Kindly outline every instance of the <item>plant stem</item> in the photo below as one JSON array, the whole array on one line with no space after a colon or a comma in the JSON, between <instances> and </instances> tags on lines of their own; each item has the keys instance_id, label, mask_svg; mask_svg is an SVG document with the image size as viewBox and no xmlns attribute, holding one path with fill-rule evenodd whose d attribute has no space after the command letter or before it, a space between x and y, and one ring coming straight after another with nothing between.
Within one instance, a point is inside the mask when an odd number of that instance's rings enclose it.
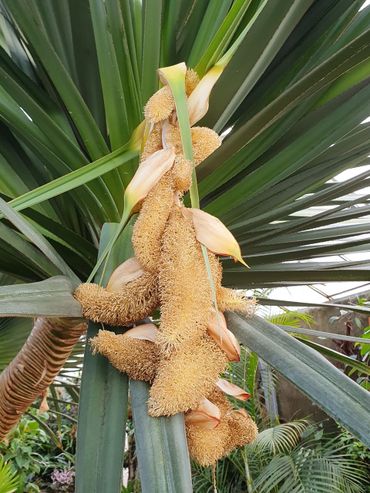
<instances>
[{"instance_id":1,"label":"plant stem","mask_svg":"<svg viewBox=\"0 0 370 493\"><path fill-rule=\"evenodd\" d=\"M167 82L172 92L175 102L177 117L179 125L182 144L184 157L193 163L192 181L189 193L192 208L200 208L199 192L195 167L194 163L191 132L185 87L185 73L180 70L174 70L176 66L166 71ZM216 290L212 274L207 249L204 245L200 245L205 264L207 273L211 287L213 303L218 315Z\"/></svg>"},{"instance_id":2,"label":"plant stem","mask_svg":"<svg viewBox=\"0 0 370 493\"><path fill-rule=\"evenodd\" d=\"M213 466L212 470L213 488L213 493L217 493L217 477L216 472L217 464Z\"/></svg>"},{"instance_id":3,"label":"plant stem","mask_svg":"<svg viewBox=\"0 0 370 493\"><path fill-rule=\"evenodd\" d=\"M249 465L247 457L246 446L244 449L244 462L246 478L247 490L248 493L253 493L254 490L253 485L253 481L250 472Z\"/></svg>"}]
</instances>

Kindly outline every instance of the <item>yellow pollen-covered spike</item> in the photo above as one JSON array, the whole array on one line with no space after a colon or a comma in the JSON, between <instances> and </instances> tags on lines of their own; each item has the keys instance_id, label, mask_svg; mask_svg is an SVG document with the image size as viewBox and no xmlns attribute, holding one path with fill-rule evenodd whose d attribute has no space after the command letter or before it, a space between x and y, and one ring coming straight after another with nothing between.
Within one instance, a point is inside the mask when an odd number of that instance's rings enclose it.
<instances>
[{"instance_id":1,"label":"yellow pollen-covered spike","mask_svg":"<svg viewBox=\"0 0 370 493\"><path fill-rule=\"evenodd\" d=\"M143 161L149 157L150 155L159 150L162 149L162 127L160 123L154 125L147 139L144 148L139 160Z\"/></svg>"},{"instance_id":2,"label":"yellow pollen-covered spike","mask_svg":"<svg viewBox=\"0 0 370 493\"><path fill-rule=\"evenodd\" d=\"M191 425L186 426L187 441L191 458L200 465L205 467L213 465L221 458L224 456L225 446L229 439L229 427L228 422L224 419L221 420L217 427L213 429L206 429Z\"/></svg>"},{"instance_id":3,"label":"yellow pollen-covered spike","mask_svg":"<svg viewBox=\"0 0 370 493\"><path fill-rule=\"evenodd\" d=\"M167 85L158 90L148 101L144 109L145 119L153 124L160 122L167 119L175 109L175 102L170 87ZM185 78L185 89L188 96L191 94L199 82L199 78L196 72L192 69L188 69Z\"/></svg>"},{"instance_id":4,"label":"yellow pollen-covered spike","mask_svg":"<svg viewBox=\"0 0 370 493\"><path fill-rule=\"evenodd\" d=\"M209 400L217 406L221 411L221 416L223 416L229 413L232 409L231 405L229 401L224 392L221 391L216 385L212 388L211 392L207 395L207 399Z\"/></svg>"},{"instance_id":5,"label":"yellow pollen-covered spike","mask_svg":"<svg viewBox=\"0 0 370 493\"><path fill-rule=\"evenodd\" d=\"M182 154L176 156L172 172L173 181L175 190L183 193L187 192L190 188L192 181L192 177L193 165L191 161L186 159Z\"/></svg>"},{"instance_id":6,"label":"yellow pollen-covered spike","mask_svg":"<svg viewBox=\"0 0 370 493\"><path fill-rule=\"evenodd\" d=\"M182 345L180 349L169 357L161 359L157 374L150 391L149 408L149 414L153 416L171 415L197 408L202 399L209 394L214 387L220 373L225 370L227 361L224 354L208 336L196 338Z\"/></svg>"},{"instance_id":7,"label":"yellow pollen-covered spike","mask_svg":"<svg viewBox=\"0 0 370 493\"><path fill-rule=\"evenodd\" d=\"M175 108L175 104L170 87L168 86L164 86L155 93L148 101L144 109L144 113L145 117L149 122L154 124L167 119Z\"/></svg>"},{"instance_id":8,"label":"yellow pollen-covered spike","mask_svg":"<svg viewBox=\"0 0 370 493\"><path fill-rule=\"evenodd\" d=\"M161 309L161 320L160 333L158 337L158 343L165 354L180 347L182 343L195 337L199 337L206 332L212 304L212 293L200 245L196 240L194 231L191 221L183 216L180 207L174 206L170 216L162 238L162 248L159 269L159 286Z\"/></svg>"},{"instance_id":9,"label":"yellow pollen-covered spike","mask_svg":"<svg viewBox=\"0 0 370 493\"><path fill-rule=\"evenodd\" d=\"M191 131L193 150L194 165L197 166L211 154L221 145L222 141L218 134L212 129L205 127L193 127ZM174 147L176 154L182 154L182 145L180 132L178 127L168 124L165 128L165 140L167 145Z\"/></svg>"},{"instance_id":10,"label":"yellow pollen-covered spike","mask_svg":"<svg viewBox=\"0 0 370 493\"><path fill-rule=\"evenodd\" d=\"M255 299L249 298L242 292L237 290L232 289L223 287L219 287L217 291L217 298L218 308L222 311L231 311L240 313L248 317L250 317L254 315L256 307L256 303Z\"/></svg>"},{"instance_id":11,"label":"yellow pollen-covered spike","mask_svg":"<svg viewBox=\"0 0 370 493\"><path fill-rule=\"evenodd\" d=\"M187 69L186 75L185 78L185 88L187 96L189 96L193 91L199 82L199 77L196 71L192 69Z\"/></svg>"},{"instance_id":12,"label":"yellow pollen-covered spike","mask_svg":"<svg viewBox=\"0 0 370 493\"><path fill-rule=\"evenodd\" d=\"M207 398L220 409L221 415L219 425L212 429L207 429L195 426L186 422L186 428L189 450L191 457L202 466L207 466L214 465L218 460L227 455L237 447L243 446L249 443L255 439L257 435L257 427L255 423L244 409L238 410L234 410L225 395L219 389L214 388Z\"/></svg>"},{"instance_id":13,"label":"yellow pollen-covered spike","mask_svg":"<svg viewBox=\"0 0 370 493\"><path fill-rule=\"evenodd\" d=\"M244 446L252 442L257 437L258 431L257 425L244 409L239 410L233 410L227 417L229 425L229 440L225 447L224 455L229 454L233 450L238 447Z\"/></svg>"},{"instance_id":14,"label":"yellow pollen-covered spike","mask_svg":"<svg viewBox=\"0 0 370 493\"><path fill-rule=\"evenodd\" d=\"M74 294L75 298L80 302L83 308L84 317L95 322L106 323L112 325L126 325L145 318L151 314L154 309L158 306L159 301L157 276L151 273L146 272L140 277L126 284L118 292L109 292L104 288L96 284L85 283L78 286Z\"/></svg>"},{"instance_id":15,"label":"yellow pollen-covered spike","mask_svg":"<svg viewBox=\"0 0 370 493\"><path fill-rule=\"evenodd\" d=\"M169 172L163 176L159 182L149 193L144 201L138 218L134 226L132 238L132 242L136 257L144 269L151 272L157 272L161 248L161 239L172 207L174 202L174 192L172 174Z\"/></svg>"},{"instance_id":16,"label":"yellow pollen-covered spike","mask_svg":"<svg viewBox=\"0 0 370 493\"><path fill-rule=\"evenodd\" d=\"M219 147L221 146L222 141L219 135L213 130L209 128L205 127L193 127L191 132L192 136L193 152L194 162L196 166L206 159L209 156Z\"/></svg>"},{"instance_id":17,"label":"yellow pollen-covered spike","mask_svg":"<svg viewBox=\"0 0 370 493\"><path fill-rule=\"evenodd\" d=\"M213 429L206 429L194 426L190 424L186 423L186 430L190 455L197 463L203 466L209 466L214 464L225 455L225 446L230 443L230 435L229 424L225 416L232 411L230 403L223 393L213 386L207 398L210 401L218 407L221 413L219 425Z\"/></svg>"},{"instance_id":18,"label":"yellow pollen-covered spike","mask_svg":"<svg viewBox=\"0 0 370 493\"><path fill-rule=\"evenodd\" d=\"M97 336L91 339L90 342L94 353L99 353L107 358L114 367L120 371L127 374L131 379L152 382L154 379L159 360L159 354L158 347L152 342L145 340L134 339L124 334L116 334L111 331L104 330L100 330Z\"/></svg>"}]
</instances>

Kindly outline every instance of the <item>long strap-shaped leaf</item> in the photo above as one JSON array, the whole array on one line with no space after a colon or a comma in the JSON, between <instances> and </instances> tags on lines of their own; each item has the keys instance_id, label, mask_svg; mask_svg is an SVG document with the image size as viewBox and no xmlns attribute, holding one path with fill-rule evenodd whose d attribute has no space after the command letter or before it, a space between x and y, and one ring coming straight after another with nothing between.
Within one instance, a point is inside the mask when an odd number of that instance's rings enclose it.
<instances>
[{"instance_id":1,"label":"long strap-shaped leaf","mask_svg":"<svg viewBox=\"0 0 370 493\"><path fill-rule=\"evenodd\" d=\"M146 383L138 381L130 381L130 386L132 409L135 427L135 434L142 493L192 493L191 473L183 415L179 414L169 417L151 418L147 412L147 403L149 396L149 388Z\"/></svg>"},{"instance_id":2,"label":"long strap-shaped leaf","mask_svg":"<svg viewBox=\"0 0 370 493\"><path fill-rule=\"evenodd\" d=\"M40 249L43 254L64 274L70 278L75 284L79 284L79 279L49 242L37 231L31 226L29 222L16 212L2 199L0 197L0 212L27 238L36 246Z\"/></svg>"},{"instance_id":3,"label":"long strap-shaped leaf","mask_svg":"<svg viewBox=\"0 0 370 493\"><path fill-rule=\"evenodd\" d=\"M11 204L15 210L22 210L69 191L81 186L118 167L137 157L137 151L129 150L125 146L95 161L56 179L51 181L12 200Z\"/></svg>"},{"instance_id":4,"label":"long strap-shaped leaf","mask_svg":"<svg viewBox=\"0 0 370 493\"><path fill-rule=\"evenodd\" d=\"M102 135L99 130L95 121L82 97L69 74L51 43L43 27L41 18L35 2L30 2L27 4L17 0L11 2L6 1L6 5L30 44L32 50L39 58L70 114L92 159L96 159L107 153L108 149Z\"/></svg>"},{"instance_id":5,"label":"long strap-shaped leaf","mask_svg":"<svg viewBox=\"0 0 370 493\"><path fill-rule=\"evenodd\" d=\"M327 332L319 330L283 325L278 325L281 329L289 333L297 334L301 334L305 336L311 336L323 339L341 340L344 341L356 342L364 344L370 344L370 339L358 337L348 336L341 334ZM370 374L370 367L364 364L364 365Z\"/></svg>"},{"instance_id":6,"label":"long strap-shaped leaf","mask_svg":"<svg viewBox=\"0 0 370 493\"><path fill-rule=\"evenodd\" d=\"M127 376L117 371L104 357L99 355L93 356L88 342L85 351L83 376L82 376L78 426L76 466L76 493L119 493L121 488L123 463L125 430L127 411L127 401L128 383ZM131 229L127 227L112 250L102 281L106 283L112 270L120 263L131 255ZM103 251L116 231L117 224L105 224L102 231L99 254ZM87 341L96 335L101 326L90 322L87 334ZM100 271L96 277L100 279Z\"/></svg>"},{"instance_id":7,"label":"long strap-shaped leaf","mask_svg":"<svg viewBox=\"0 0 370 493\"><path fill-rule=\"evenodd\" d=\"M360 313L368 314L370 317L370 307L361 305L352 305L333 303L316 303L304 301L280 300L281 299L264 298L260 297L262 298L258 298L258 302L263 305L270 306L292 306L309 307L334 308L342 310L347 310L355 312Z\"/></svg>"},{"instance_id":8,"label":"long strap-shaped leaf","mask_svg":"<svg viewBox=\"0 0 370 493\"><path fill-rule=\"evenodd\" d=\"M331 364L323 357L312 349L306 346L274 325L256 316L247 320L236 314L227 314L229 327L241 342L255 352L269 364L296 386L337 421L347 428L365 444L370 447L370 394L363 389Z\"/></svg>"},{"instance_id":9,"label":"long strap-shaped leaf","mask_svg":"<svg viewBox=\"0 0 370 493\"><path fill-rule=\"evenodd\" d=\"M0 287L0 317L34 317L38 316L51 317L82 317L82 310L80 304L72 297L73 287L72 283L68 278L61 276L56 276L40 282L24 284L17 284Z\"/></svg>"},{"instance_id":10,"label":"long strap-shaped leaf","mask_svg":"<svg viewBox=\"0 0 370 493\"><path fill-rule=\"evenodd\" d=\"M369 269L355 269L351 270L338 267L337 269L329 270L318 269L312 270L304 270L300 268L294 271L280 271L264 269L265 270L254 270L245 271L234 269L225 269L226 284L230 286L237 286L240 288L252 288L260 287L281 286L305 284L312 284L321 282L354 281L369 281Z\"/></svg>"}]
</instances>

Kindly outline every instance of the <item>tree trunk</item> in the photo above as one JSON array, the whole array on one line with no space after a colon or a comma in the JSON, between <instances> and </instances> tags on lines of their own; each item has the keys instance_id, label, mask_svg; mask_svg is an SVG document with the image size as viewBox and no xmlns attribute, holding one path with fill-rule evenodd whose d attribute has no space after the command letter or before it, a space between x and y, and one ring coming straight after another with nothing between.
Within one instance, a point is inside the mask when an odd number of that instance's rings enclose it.
<instances>
[{"instance_id":1,"label":"tree trunk","mask_svg":"<svg viewBox=\"0 0 370 493\"><path fill-rule=\"evenodd\" d=\"M73 347L86 329L86 323L78 319L49 319L40 317L35 319L34 326L27 340L21 350L5 370L0 374L0 441L4 438L18 421L21 416L34 401L39 396L45 391L57 375L72 351Z\"/></svg>"}]
</instances>

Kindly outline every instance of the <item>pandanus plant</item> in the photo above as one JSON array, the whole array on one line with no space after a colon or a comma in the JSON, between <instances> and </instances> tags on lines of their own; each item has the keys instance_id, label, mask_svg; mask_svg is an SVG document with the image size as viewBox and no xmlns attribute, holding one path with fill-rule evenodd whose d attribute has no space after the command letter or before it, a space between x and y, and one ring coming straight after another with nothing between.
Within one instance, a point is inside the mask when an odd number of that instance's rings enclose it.
<instances>
[{"instance_id":1,"label":"pandanus plant","mask_svg":"<svg viewBox=\"0 0 370 493\"><path fill-rule=\"evenodd\" d=\"M227 363L238 358L239 340L296 385L329 414L370 445L369 395L319 354L325 350L313 341L299 340L253 314L253 302L233 289L298 285L312 282L369 280L368 260L344 262L335 255L368 250L368 195L354 193L366 186L370 173L366 168L342 183L331 180L341 171L365 165L370 148L369 117L370 11L360 0L297 0L293 2L266 0L78 0L1 0L0 68L1 266L0 310L1 322L0 374L0 435L4 438L33 400L44 394L87 329L79 411L76 492L119 492L121 482L129 378L142 492L187 492L192 490L188 449L198 463L210 466L235 447L251 442L257 429L244 410L233 410L226 394L247 399L246 389L235 388L227 379ZM345 362L368 374L367 366L349 359ZM285 301L260 299L260 303L282 305ZM343 360L343 356L325 349L326 355ZM370 310L362 305L353 309L367 314ZM31 325L18 317L35 318Z\"/></svg>"}]
</instances>

